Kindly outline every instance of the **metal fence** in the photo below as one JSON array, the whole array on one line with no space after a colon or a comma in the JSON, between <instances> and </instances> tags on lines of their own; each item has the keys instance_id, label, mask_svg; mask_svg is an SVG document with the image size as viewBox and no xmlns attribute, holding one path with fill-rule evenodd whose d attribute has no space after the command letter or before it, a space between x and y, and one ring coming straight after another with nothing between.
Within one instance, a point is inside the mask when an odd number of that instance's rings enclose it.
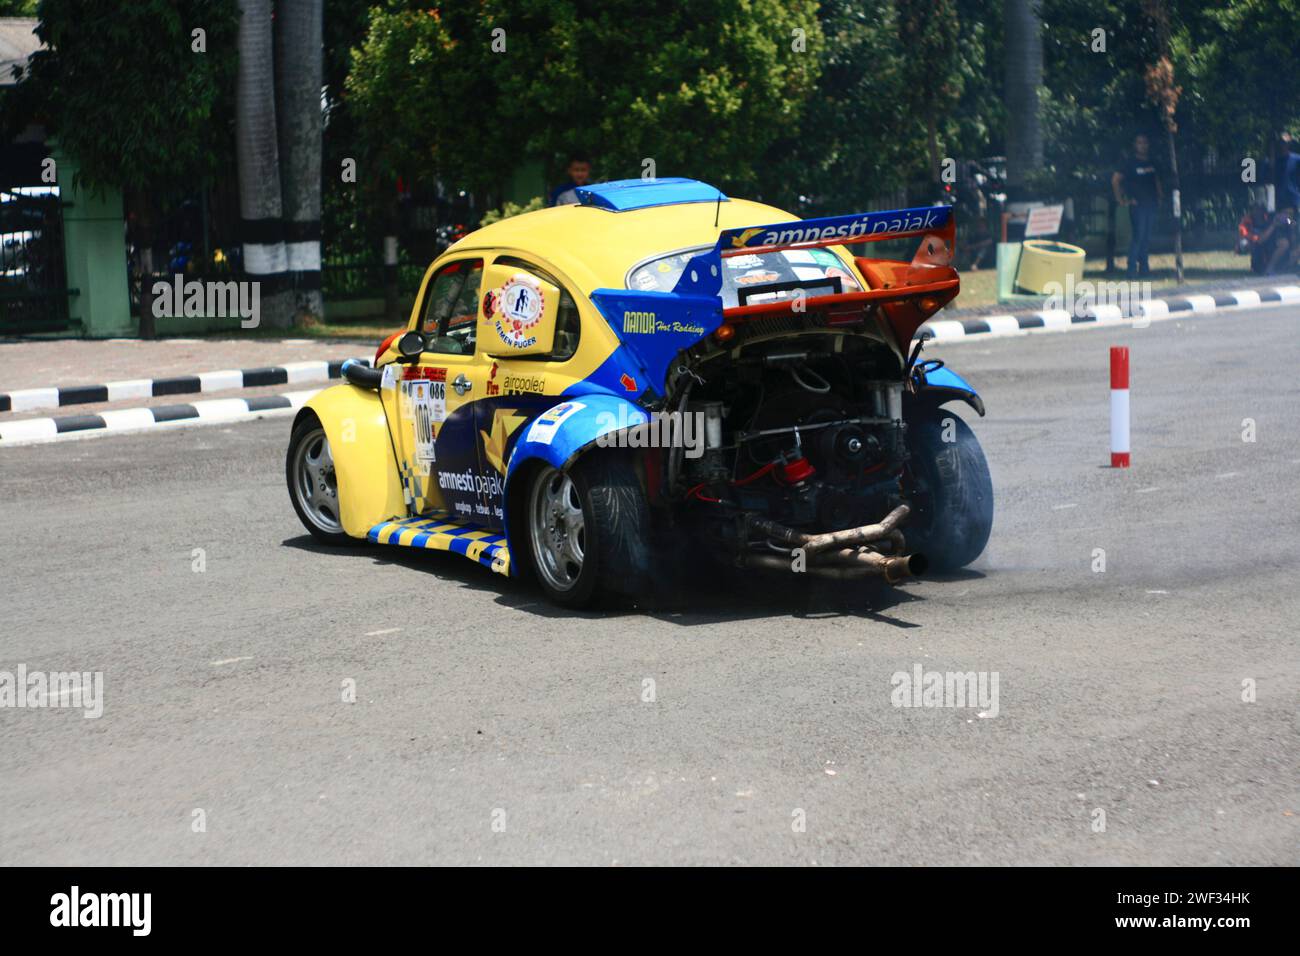
<instances>
[{"instance_id":1,"label":"metal fence","mask_svg":"<svg viewBox=\"0 0 1300 956\"><path fill-rule=\"evenodd\" d=\"M325 300L382 299L385 293L385 266L381 261L345 260L325 261L322 265L322 290ZM428 264L399 263L397 281L399 296L408 299L413 298L418 288Z\"/></svg>"},{"instance_id":2,"label":"metal fence","mask_svg":"<svg viewBox=\"0 0 1300 956\"><path fill-rule=\"evenodd\" d=\"M56 191L48 187L13 187L0 192L0 335L65 330L69 325L69 297L77 292L68 288L63 237L63 204Z\"/></svg>"}]
</instances>

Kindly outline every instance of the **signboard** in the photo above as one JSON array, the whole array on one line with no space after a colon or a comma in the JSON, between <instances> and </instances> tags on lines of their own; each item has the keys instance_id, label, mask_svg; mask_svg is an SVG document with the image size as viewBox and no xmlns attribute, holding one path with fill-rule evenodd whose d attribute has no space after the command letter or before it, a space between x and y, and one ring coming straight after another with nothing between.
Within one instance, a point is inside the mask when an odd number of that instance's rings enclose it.
<instances>
[{"instance_id":1,"label":"signboard","mask_svg":"<svg viewBox=\"0 0 1300 956\"><path fill-rule=\"evenodd\" d=\"M1032 238L1042 236L1054 236L1059 232L1064 212L1064 205L1039 205L1029 209L1027 214L1025 232L1025 238Z\"/></svg>"}]
</instances>

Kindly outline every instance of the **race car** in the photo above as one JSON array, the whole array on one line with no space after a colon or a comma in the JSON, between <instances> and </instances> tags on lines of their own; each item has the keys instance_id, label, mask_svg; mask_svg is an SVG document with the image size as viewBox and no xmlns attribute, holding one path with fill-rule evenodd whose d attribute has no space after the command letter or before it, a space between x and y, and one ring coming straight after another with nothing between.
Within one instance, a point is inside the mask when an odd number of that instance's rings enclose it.
<instances>
[{"instance_id":1,"label":"race car","mask_svg":"<svg viewBox=\"0 0 1300 956\"><path fill-rule=\"evenodd\" d=\"M872 574L894 584L911 575L966 566L983 552L993 520L992 484L983 452L965 420L943 407L953 401L985 414L977 391L939 360L922 360L918 328L958 293L953 209L937 206L803 220L688 178L613 181L578 188L579 203L536 211L488 225L452 244L426 271L407 326L381 343L372 364L348 362L343 383L314 395L294 420L285 466L290 498L308 532L328 544L369 543L455 552L505 575L534 577L551 601L576 608L613 594L641 602L700 560L743 574L811 575L853 581ZM854 256L848 245L898 241L914 254L902 260Z\"/></svg>"}]
</instances>

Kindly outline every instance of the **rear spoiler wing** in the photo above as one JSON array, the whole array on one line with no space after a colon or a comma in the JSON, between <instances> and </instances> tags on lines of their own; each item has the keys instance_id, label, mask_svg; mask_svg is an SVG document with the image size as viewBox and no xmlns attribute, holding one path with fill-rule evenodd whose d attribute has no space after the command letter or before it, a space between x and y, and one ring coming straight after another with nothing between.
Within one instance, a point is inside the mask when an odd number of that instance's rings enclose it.
<instances>
[{"instance_id":1,"label":"rear spoiler wing","mask_svg":"<svg viewBox=\"0 0 1300 956\"><path fill-rule=\"evenodd\" d=\"M859 326L879 317L905 354L918 327L959 293L959 278L951 265L955 238L955 217L948 205L803 220L722 230L715 245L691 258L671 293L621 289L595 289L589 296L624 345L614 354L630 363L626 369L607 362L592 378L618 395L621 389L647 399L663 393L667 370L678 353L721 329L753 318L796 313L821 313L829 326ZM920 247L910 262L859 257L854 260L867 285L863 291L795 298L723 309L721 299L722 259L745 254L907 238L921 237Z\"/></svg>"},{"instance_id":2,"label":"rear spoiler wing","mask_svg":"<svg viewBox=\"0 0 1300 956\"><path fill-rule=\"evenodd\" d=\"M724 309L723 322L798 312L825 311L831 324L849 325L863 322L875 307L880 309L904 352L918 327L959 293L960 282L952 263L955 241L955 216L951 206L935 206L822 218L722 230L714 247L691 258L674 290L674 295L717 296L721 288L723 259L745 254L919 237L923 240L910 262L862 257L854 259L867 284L866 291L815 296Z\"/></svg>"}]
</instances>

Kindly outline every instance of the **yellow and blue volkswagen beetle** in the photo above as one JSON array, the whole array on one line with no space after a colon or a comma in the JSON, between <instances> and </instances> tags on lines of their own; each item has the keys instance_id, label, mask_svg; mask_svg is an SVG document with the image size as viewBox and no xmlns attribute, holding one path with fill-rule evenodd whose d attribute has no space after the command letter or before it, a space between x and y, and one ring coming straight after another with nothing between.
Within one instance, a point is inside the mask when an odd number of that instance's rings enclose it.
<instances>
[{"instance_id":1,"label":"yellow and blue volkswagen beetle","mask_svg":"<svg viewBox=\"0 0 1300 956\"><path fill-rule=\"evenodd\" d=\"M553 601L576 608L608 593L645 599L688 558L705 557L738 568L854 579L875 574L894 582L932 566L949 569L972 562L985 547L992 521L992 487L983 453L965 421L939 408L955 399L985 413L976 391L940 361L919 361L921 324L957 294L952 209L941 206L803 220L769 206L726 197L707 183L677 178L611 182L578 189L580 203L537 211L488 225L456 242L428 268L406 329L381 345L373 367L350 361L344 383L316 394L295 419L285 466L292 504L317 539L452 551L506 575L533 575ZM906 261L854 256L850 244L919 239L919 249Z\"/></svg>"}]
</instances>

